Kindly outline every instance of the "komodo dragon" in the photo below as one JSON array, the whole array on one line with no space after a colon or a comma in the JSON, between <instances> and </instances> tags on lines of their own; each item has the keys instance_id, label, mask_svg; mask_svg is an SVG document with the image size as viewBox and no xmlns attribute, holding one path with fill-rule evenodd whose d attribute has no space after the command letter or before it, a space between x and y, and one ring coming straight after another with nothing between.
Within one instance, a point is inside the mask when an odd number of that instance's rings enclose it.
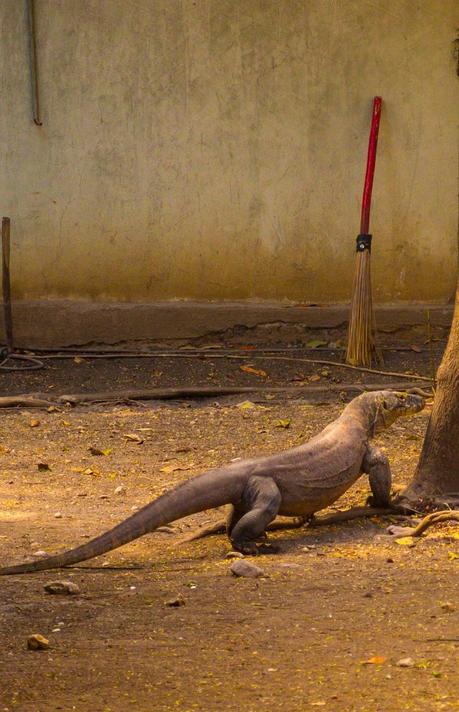
<instances>
[{"instance_id":1,"label":"komodo dragon","mask_svg":"<svg viewBox=\"0 0 459 712\"><path fill-rule=\"evenodd\" d=\"M227 533L234 549L247 554L257 554L256 541L263 535L268 524L279 514L286 516L307 516L332 504L364 473L369 475L373 504L380 507L390 506L391 473L387 457L368 442L376 433L392 424L398 417L416 413L425 406L421 396L388 391L361 394L345 407L341 415L320 433L306 443L278 454L234 462L223 467L210 470L185 482L147 505L113 528L79 547L42 559L0 569L0 575L19 574L61 567L90 559L114 549L175 520L205 510L228 504L233 505L227 526Z\"/></svg>"}]
</instances>

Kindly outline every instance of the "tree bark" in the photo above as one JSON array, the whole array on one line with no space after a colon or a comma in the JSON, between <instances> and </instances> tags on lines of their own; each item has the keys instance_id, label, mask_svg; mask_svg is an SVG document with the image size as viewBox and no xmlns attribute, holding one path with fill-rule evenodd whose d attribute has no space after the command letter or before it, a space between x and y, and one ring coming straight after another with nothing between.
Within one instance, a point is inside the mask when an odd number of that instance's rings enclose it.
<instances>
[{"instance_id":1,"label":"tree bark","mask_svg":"<svg viewBox=\"0 0 459 712\"><path fill-rule=\"evenodd\" d=\"M401 497L419 505L428 505L432 500L439 499L445 502L459 500L459 280L458 280L453 321L447 346L437 374L437 387L431 416L429 422L419 462L412 482Z\"/></svg>"}]
</instances>

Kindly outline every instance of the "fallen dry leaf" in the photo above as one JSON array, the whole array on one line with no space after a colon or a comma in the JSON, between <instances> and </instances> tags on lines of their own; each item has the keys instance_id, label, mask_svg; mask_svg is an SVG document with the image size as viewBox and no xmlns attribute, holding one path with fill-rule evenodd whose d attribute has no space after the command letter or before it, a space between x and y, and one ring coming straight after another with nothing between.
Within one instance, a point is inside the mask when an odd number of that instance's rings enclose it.
<instances>
[{"instance_id":1,"label":"fallen dry leaf","mask_svg":"<svg viewBox=\"0 0 459 712\"><path fill-rule=\"evenodd\" d=\"M256 406L253 402L246 400L246 401L239 403L236 407L242 410L254 409Z\"/></svg>"},{"instance_id":2,"label":"fallen dry leaf","mask_svg":"<svg viewBox=\"0 0 459 712\"><path fill-rule=\"evenodd\" d=\"M387 658L383 656L374 656L364 661L363 660L361 664L366 665L378 665L383 664L386 660Z\"/></svg>"},{"instance_id":3,"label":"fallen dry leaf","mask_svg":"<svg viewBox=\"0 0 459 712\"><path fill-rule=\"evenodd\" d=\"M415 540L411 536L408 536L404 537L398 538L394 541L398 544L410 547L414 547L416 544Z\"/></svg>"},{"instance_id":4,"label":"fallen dry leaf","mask_svg":"<svg viewBox=\"0 0 459 712\"><path fill-rule=\"evenodd\" d=\"M290 427L291 422L290 419L278 419L274 424L274 426L278 428L282 428L286 429Z\"/></svg>"},{"instance_id":5,"label":"fallen dry leaf","mask_svg":"<svg viewBox=\"0 0 459 712\"><path fill-rule=\"evenodd\" d=\"M322 346L326 346L328 342L318 339L314 339L307 342L306 345L307 348L315 349Z\"/></svg>"},{"instance_id":6,"label":"fallen dry leaf","mask_svg":"<svg viewBox=\"0 0 459 712\"><path fill-rule=\"evenodd\" d=\"M249 365L241 365L239 367L241 371L258 376L259 377L266 378L268 374L263 370L261 369L257 369Z\"/></svg>"},{"instance_id":7,"label":"fallen dry leaf","mask_svg":"<svg viewBox=\"0 0 459 712\"><path fill-rule=\"evenodd\" d=\"M191 469L192 465L192 463L188 465L184 465L176 464L166 465L161 468L160 467L160 472L167 474L177 471L183 471Z\"/></svg>"},{"instance_id":8,"label":"fallen dry leaf","mask_svg":"<svg viewBox=\"0 0 459 712\"><path fill-rule=\"evenodd\" d=\"M88 449L90 453L94 456L107 456L111 453L111 449L103 449L103 450L93 446L90 446Z\"/></svg>"},{"instance_id":9,"label":"fallen dry leaf","mask_svg":"<svg viewBox=\"0 0 459 712\"><path fill-rule=\"evenodd\" d=\"M135 434L126 434L124 435L125 439L126 439L130 441L135 442L138 444L141 444L145 441L139 435Z\"/></svg>"}]
</instances>

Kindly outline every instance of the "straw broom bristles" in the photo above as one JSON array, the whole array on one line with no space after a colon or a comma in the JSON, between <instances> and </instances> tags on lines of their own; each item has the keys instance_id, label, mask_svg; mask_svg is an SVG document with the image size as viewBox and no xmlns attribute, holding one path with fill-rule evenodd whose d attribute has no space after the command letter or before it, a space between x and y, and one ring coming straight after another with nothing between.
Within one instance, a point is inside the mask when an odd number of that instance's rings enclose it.
<instances>
[{"instance_id":1,"label":"straw broom bristles","mask_svg":"<svg viewBox=\"0 0 459 712\"><path fill-rule=\"evenodd\" d=\"M353 290L348 335L348 342L346 358L346 362L352 365L359 365L370 366L375 353L375 327L372 300L371 277L371 251L366 248L357 252L355 272L354 271Z\"/></svg>"}]
</instances>

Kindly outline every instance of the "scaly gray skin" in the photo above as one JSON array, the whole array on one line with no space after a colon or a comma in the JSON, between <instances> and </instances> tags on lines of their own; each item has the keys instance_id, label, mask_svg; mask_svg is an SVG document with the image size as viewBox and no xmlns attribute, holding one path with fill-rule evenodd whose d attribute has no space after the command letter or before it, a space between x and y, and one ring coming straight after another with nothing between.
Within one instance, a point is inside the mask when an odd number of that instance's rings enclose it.
<instances>
[{"instance_id":1,"label":"scaly gray skin","mask_svg":"<svg viewBox=\"0 0 459 712\"><path fill-rule=\"evenodd\" d=\"M32 562L0 569L0 575L27 573L61 567L87 560L112 550L162 526L188 515L227 504L232 504L232 513L228 522L228 535L235 550L250 554L257 553L256 540L263 535L268 524L279 514L289 516L308 516L332 504L364 473L368 474L375 507L390 506L391 473L387 457L368 443L376 432L390 426L398 417L416 413L424 408L424 400L420 396L389 391L380 391L364 394L354 399L337 419L307 443L276 455L244 460L211 470L187 481L149 504L113 528L87 543L63 553Z\"/></svg>"}]
</instances>

